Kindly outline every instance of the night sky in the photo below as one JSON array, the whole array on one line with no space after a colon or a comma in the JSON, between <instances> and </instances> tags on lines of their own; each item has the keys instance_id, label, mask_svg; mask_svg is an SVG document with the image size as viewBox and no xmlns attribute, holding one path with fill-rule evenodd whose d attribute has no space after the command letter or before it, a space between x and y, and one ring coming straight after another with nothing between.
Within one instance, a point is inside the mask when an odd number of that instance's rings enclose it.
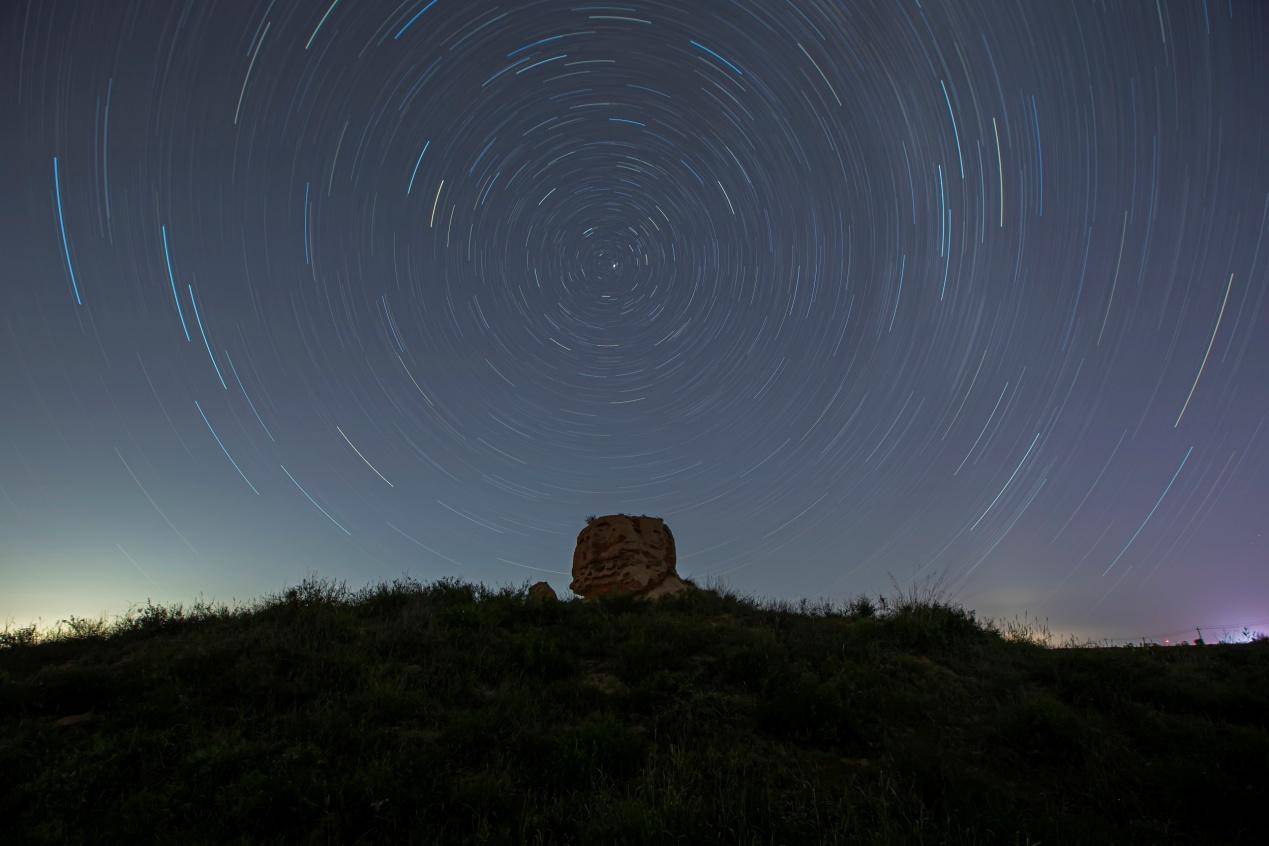
<instances>
[{"instance_id":1,"label":"night sky","mask_svg":"<svg viewBox=\"0 0 1269 846\"><path fill-rule=\"evenodd\" d=\"M730 0L474 2L13 0L0 12L0 623L122 612L133 602L257 597L315 573L358 585L403 575L515 584L544 578L564 592L575 538L588 513L663 515L676 534L681 575L771 597L845 597L933 579L982 615L1047 617L1055 630L1112 637L1181 633L1196 625L1269 624L1269 5L1241 1Z\"/></svg>"}]
</instances>

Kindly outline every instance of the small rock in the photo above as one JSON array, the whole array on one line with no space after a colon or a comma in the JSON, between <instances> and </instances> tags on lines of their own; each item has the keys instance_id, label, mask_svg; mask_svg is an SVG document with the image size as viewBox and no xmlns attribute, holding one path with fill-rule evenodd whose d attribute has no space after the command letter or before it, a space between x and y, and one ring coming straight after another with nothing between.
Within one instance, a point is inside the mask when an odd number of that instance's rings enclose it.
<instances>
[{"instance_id":1,"label":"small rock","mask_svg":"<svg viewBox=\"0 0 1269 846\"><path fill-rule=\"evenodd\" d=\"M543 580L532 585L529 589L527 599L528 605L539 605L556 602L558 601L558 596L550 585Z\"/></svg>"},{"instance_id":2,"label":"small rock","mask_svg":"<svg viewBox=\"0 0 1269 846\"><path fill-rule=\"evenodd\" d=\"M66 716L55 721L54 726L59 727L68 727L81 725L89 723L95 719L91 711L85 713Z\"/></svg>"}]
</instances>

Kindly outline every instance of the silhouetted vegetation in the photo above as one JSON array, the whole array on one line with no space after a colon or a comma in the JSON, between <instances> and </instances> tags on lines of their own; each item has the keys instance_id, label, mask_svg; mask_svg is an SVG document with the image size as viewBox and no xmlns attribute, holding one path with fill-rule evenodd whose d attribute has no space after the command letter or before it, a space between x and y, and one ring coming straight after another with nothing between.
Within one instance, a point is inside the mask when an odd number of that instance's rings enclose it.
<instances>
[{"instance_id":1,"label":"silhouetted vegetation","mask_svg":"<svg viewBox=\"0 0 1269 846\"><path fill-rule=\"evenodd\" d=\"M312 580L247 608L148 606L114 623L72 619L52 638L28 629L8 630L0 641L0 824L9 843L163 842L478 843L1252 843L1263 837L1262 806L1269 789L1269 644L1088 649L1044 647L1033 621L986 625L961 608L918 594L846 603L762 603L722 592L702 591L652 604L626 600L525 604L525 589L404 581L356 591Z\"/></svg>"}]
</instances>

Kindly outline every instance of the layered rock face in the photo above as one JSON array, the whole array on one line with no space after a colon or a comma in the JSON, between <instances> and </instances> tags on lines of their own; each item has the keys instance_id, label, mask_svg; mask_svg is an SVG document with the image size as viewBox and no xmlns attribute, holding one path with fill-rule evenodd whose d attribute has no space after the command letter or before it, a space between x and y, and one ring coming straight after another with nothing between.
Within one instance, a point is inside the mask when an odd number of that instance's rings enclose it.
<instances>
[{"instance_id":1,"label":"layered rock face","mask_svg":"<svg viewBox=\"0 0 1269 846\"><path fill-rule=\"evenodd\" d=\"M579 534L573 559L571 590L587 599L628 594L650 599L671 595L694 588L691 584L679 578L676 572L676 554L674 538L668 526L658 517L619 515L601 516L591 521Z\"/></svg>"}]
</instances>

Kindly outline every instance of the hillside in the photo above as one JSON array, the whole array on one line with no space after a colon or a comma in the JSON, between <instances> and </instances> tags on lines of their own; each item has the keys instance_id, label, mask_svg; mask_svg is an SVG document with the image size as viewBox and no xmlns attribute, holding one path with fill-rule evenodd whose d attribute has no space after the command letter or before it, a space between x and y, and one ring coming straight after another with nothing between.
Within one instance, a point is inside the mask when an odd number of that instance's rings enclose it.
<instances>
[{"instance_id":1,"label":"hillside","mask_svg":"<svg viewBox=\"0 0 1269 846\"><path fill-rule=\"evenodd\" d=\"M1269 644L1057 650L1003 634L957 607L912 597L845 607L777 605L706 591L651 604L620 600L527 605L523 589L492 590L448 581L429 585L401 582L356 592L312 581L248 608L148 608L112 625L75 621L62 637L32 643L28 632L8 631L0 649L0 827L14 833L5 842L658 843L1263 843L1263 803L1269 792Z\"/></svg>"}]
</instances>

